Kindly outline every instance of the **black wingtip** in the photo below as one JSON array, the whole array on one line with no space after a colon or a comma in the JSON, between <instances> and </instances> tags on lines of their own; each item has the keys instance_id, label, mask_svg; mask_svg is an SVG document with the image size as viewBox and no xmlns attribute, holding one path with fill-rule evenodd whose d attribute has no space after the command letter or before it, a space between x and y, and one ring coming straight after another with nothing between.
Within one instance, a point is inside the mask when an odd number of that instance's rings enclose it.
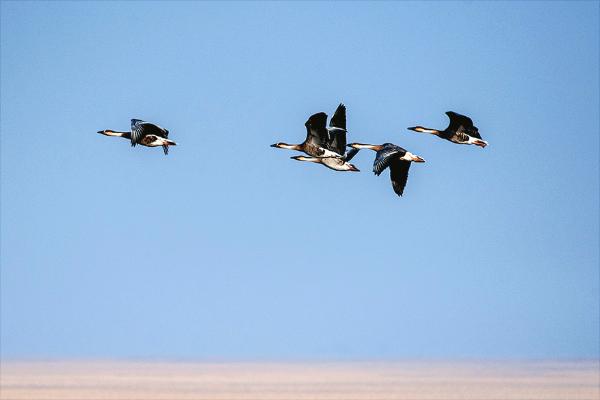
<instances>
[{"instance_id":1,"label":"black wingtip","mask_svg":"<svg viewBox=\"0 0 600 400\"><path fill-rule=\"evenodd\" d=\"M403 197L403 193L404 189L403 187L399 187L393 183L392 182L392 187L394 191L399 197Z\"/></svg>"}]
</instances>

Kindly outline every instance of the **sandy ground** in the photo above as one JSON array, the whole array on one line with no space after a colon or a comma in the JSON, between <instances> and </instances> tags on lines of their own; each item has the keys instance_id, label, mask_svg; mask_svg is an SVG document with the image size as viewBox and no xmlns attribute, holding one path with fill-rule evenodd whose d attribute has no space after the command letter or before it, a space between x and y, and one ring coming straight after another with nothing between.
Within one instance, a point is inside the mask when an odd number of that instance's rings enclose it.
<instances>
[{"instance_id":1,"label":"sandy ground","mask_svg":"<svg viewBox=\"0 0 600 400\"><path fill-rule=\"evenodd\" d=\"M208 363L203 362L43 361L38 362L6 361L1 363L0 396L2 400L30 399L41 400L51 399L72 400L121 399L134 400L181 399L240 400L255 399L268 400L341 399L346 400L385 399L429 400L476 399L481 400L600 399L600 365L599 361L479 362L351 362L343 363L311 362L283 363L272 362Z\"/></svg>"}]
</instances>

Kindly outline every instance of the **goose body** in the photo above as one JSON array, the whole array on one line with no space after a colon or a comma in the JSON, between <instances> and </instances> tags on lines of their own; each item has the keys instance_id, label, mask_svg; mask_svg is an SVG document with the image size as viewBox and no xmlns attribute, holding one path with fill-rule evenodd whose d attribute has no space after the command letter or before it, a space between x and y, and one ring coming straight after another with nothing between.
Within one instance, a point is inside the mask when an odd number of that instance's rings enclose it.
<instances>
[{"instance_id":1,"label":"goose body","mask_svg":"<svg viewBox=\"0 0 600 400\"><path fill-rule=\"evenodd\" d=\"M168 146L176 146L176 143L168 138L169 131L155 124L137 119L131 119L131 131L114 131L109 129L100 131L97 132L108 136L122 137L130 140L131 146L135 146L138 144L148 147L155 147L162 146L165 155L168 154Z\"/></svg>"},{"instance_id":2,"label":"goose body","mask_svg":"<svg viewBox=\"0 0 600 400\"><path fill-rule=\"evenodd\" d=\"M407 129L419 132L433 134L443 139L459 144L475 145L484 148L489 144L482 139L479 133L478 128L474 126L472 121L469 117L450 111L445 113L450 119L450 123L446 129L442 131L430 128L426 128L422 126L409 127Z\"/></svg>"},{"instance_id":3,"label":"goose body","mask_svg":"<svg viewBox=\"0 0 600 400\"><path fill-rule=\"evenodd\" d=\"M348 145L354 149L370 149L376 151L376 156L373 165L373 171L378 177L388 166L390 171L390 177L393 189L398 196L402 196L407 182L408 174L411 162L425 162L424 159L398 146L391 143L385 143L380 145L352 143Z\"/></svg>"},{"instance_id":4,"label":"goose body","mask_svg":"<svg viewBox=\"0 0 600 400\"><path fill-rule=\"evenodd\" d=\"M311 122L311 128L321 132L326 132L327 136L324 142L321 142L322 146L327 150L335 152L336 157L315 157L295 156L290 158L300 161L319 163L335 171L352 171L357 172L360 170L354 165L349 163L359 150L354 148L346 153L346 107L341 103L337 108L333 116L330 121L329 127L326 127L326 114L322 113L325 117L320 116Z\"/></svg>"},{"instance_id":5,"label":"goose body","mask_svg":"<svg viewBox=\"0 0 600 400\"><path fill-rule=\"evenodd\" d=\"M341 133L345 134L345 107L341 103L331 121L330 128L326 127L327 119L327 113L321 112L311 115L305 124L307 135L305 141L300 144L290 144L279 142L271 145L271 147L301 151L312 157L326 157L341 158L344 153L340 154L331 148L331 141L333 137ZM341 115L336 120L336 115L343 110L343 121L344 127L341 127Z\"/></svg>"}]
</instances>

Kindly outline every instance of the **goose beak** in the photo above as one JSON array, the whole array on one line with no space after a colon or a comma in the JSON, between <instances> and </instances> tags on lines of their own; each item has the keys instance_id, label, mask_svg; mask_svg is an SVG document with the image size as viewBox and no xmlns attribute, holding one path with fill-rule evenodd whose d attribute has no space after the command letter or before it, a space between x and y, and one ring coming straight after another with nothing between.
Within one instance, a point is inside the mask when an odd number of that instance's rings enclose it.
<instances>
[{"instance_id":1,"label":"goose beak","mask_svg":"<svg viewBox=\"0 0 600 400\"><path fill-rule=\"evenodd\" d=\"M277 144L271 144L270 147L277 147Z\"/></svg>"},{"instance_id":2,"label":"goose beak","mask_svg":"<svg viewBox=\"0 0 600 400\"><path fill-rule=\"evenodd\" d=\"M422 163L426 162L425 159L422 158L418 156L414 156L413 160L411 161L415 162Z\"/></svg>"},{"instance_id":3,"label":"goose beak","mask_svg":"<svg viewBox=\"0 0 600 400\"><path fill-rule=\"evenodd\" d=\"M408 127L407 129L409 130L416 131L417 131L416 127Z\"/></svg>"},{"instance_id":4,"label":"goose beak","mask_svg":"<svg viewBox=\"0 0 600 400\"><path fill-rule=\"evenodd\" d=\"M103 131L97 131L97 133L102 134L105 132Z\"/></svg>"}]
</instances>

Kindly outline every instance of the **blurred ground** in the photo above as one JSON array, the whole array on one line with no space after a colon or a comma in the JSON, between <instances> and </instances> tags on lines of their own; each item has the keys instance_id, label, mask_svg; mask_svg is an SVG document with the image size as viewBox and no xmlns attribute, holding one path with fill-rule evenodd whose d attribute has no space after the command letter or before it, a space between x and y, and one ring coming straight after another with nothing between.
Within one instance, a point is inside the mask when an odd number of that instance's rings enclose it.
<instances>
[{"instance_id":1,"label":"blurred ground","mask_svg":"<svg viewBox=\"0 0 600 400\"><path fill-rule=\"evenodd\" d=\"M600 399L600 366L598 361L539 361L517 362L467 361L342 362L137 362L115 361L5 361L1 367L0 398L4 400L30 399L93 400L99 399L156 400L160 399L181 400L185 399L238 400L260 399L265 400L341 399L346 400L378 399L433 400L472 399L485 400Z\"/></svg>"}]
</instances>

